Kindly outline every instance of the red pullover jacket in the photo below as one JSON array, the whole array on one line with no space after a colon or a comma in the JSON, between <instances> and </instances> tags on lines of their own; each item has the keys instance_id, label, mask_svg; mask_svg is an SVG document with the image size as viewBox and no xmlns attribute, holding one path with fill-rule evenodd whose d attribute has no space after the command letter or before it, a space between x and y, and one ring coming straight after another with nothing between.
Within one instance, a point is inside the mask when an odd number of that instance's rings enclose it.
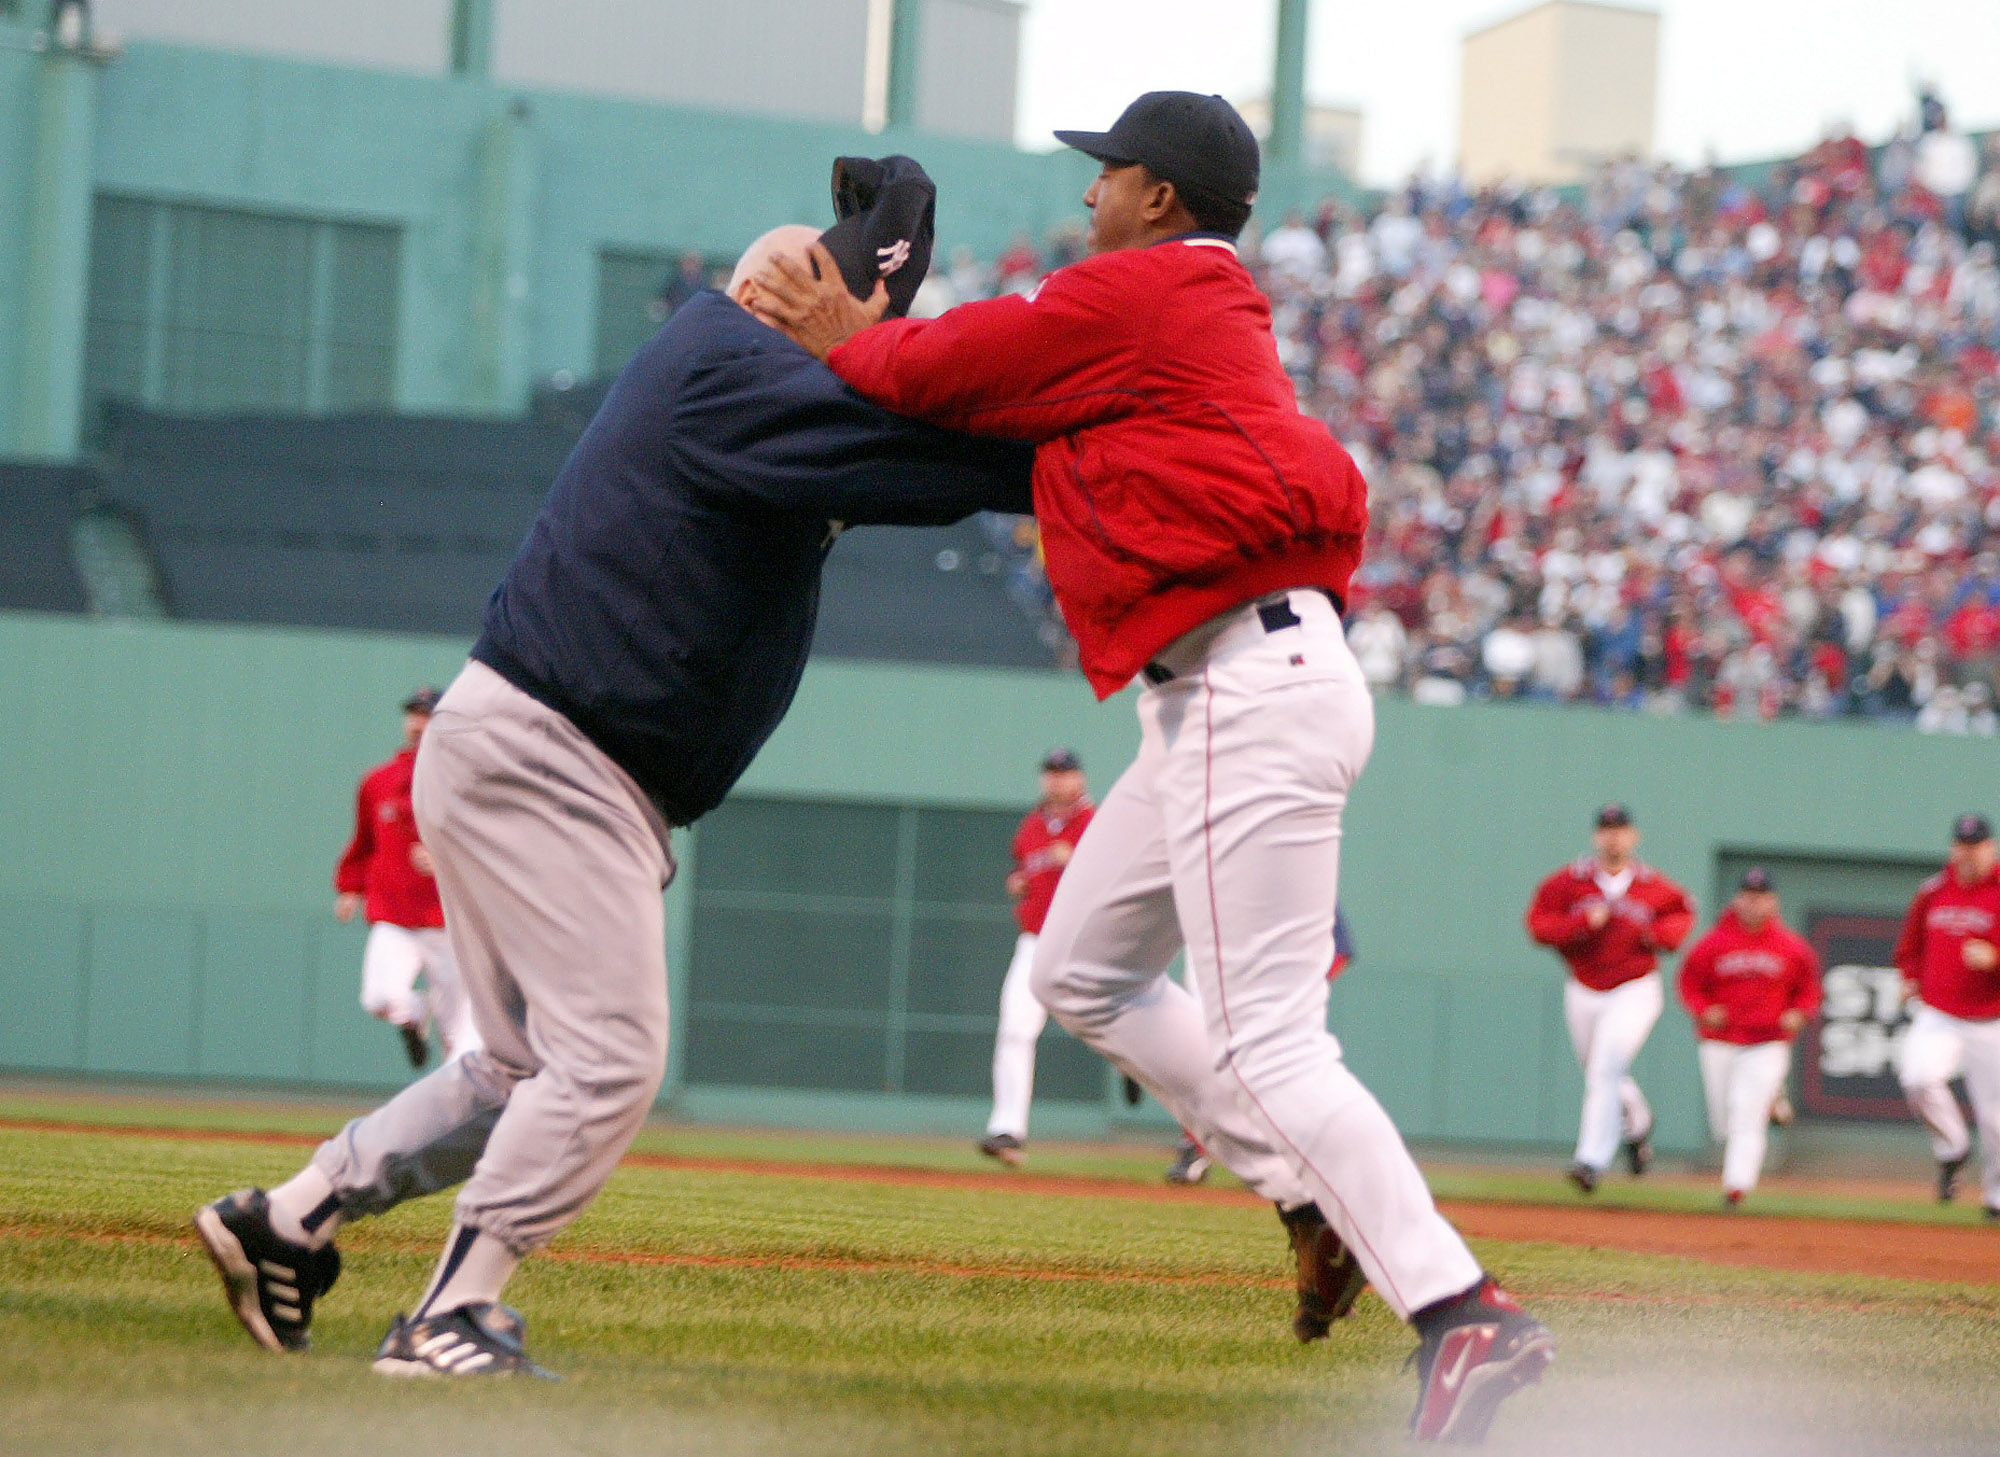
<instances>
[{"instance_id":1,"label":"red pullover jacket","mask_svg":"<svg viewBox=\"0 0 2000 1457\"><path fill-rule=\"evenodd\" d=\"M1907 979L1917 984L1919 998L1933 1009L1961 1019L1983 1021L2000 1017L2000 970L1980 973L1965 965L1964 943L1973 938L2000 944L2000 872L1977 884L1966 887L1947 869L1924 883L1909 908L1892 960Z\"/></svg>"},{"instance_id":2,"label":"red pullover jacket","mask_svg":"<svg viewBox=\"0 0 2000 1457\"><path fill-rule=\"evenodd\" d=\"M1147 247L1098 254L1052 273L1034 293L965 304L934 320L894 320L868 328L831 352L831 368L865 397L889 409L951 428L1035 443L1034 494L1050 582L1099 698L1116 692L1170 641L1233 607L1285 587L1323 587L1344 600L1367 527L1366 486L1349 456L1318 421L1303 416L1275 350L1268 303L1225 238L1193 234Z\"/></svg>"},{"instance_id":3,"label":"red pullover jacket","mask_svg":"<svg viewBox=\"0 0 2000 1457\"><path fill-rule=\"evenodd\" d=\"M407 748L363 777L358 793L354 836L341 859L334 880L340 893L366 893L366 919L409 928L438 928L445 924L434 878L415 868L410 855L420 840L411 805L411 781L417 753Z\"/></svg>"},{"instance_id":4,"label":"red pullover jacket","mask_svg":"<svg viewBox=\"0 0 2000 1457\"><path fill-rule=\"evenodd\" d=\"M1608 903L1611 915L1601 928L1591 931L1585 918L1590 906L1608 904L1596 881L1598 862L1586 856L1550 876L1538 889L1525 920L1532 940L1558 950L1579 982L1592 990L1606 991L1650 973L1657 964L1657 952L1677 949L1693 925L1694 909L1683 889L1650 867L1635 862L1632 882L1618 901Z\"/></svg>"},{"instance_id":5,"label":"red pullover jacket","mask_svg":"<svg viewBox=\"0 0 2000 1457\"><path fill-rule=\"evenodd\" d=\"M1812 946L1774 917L1755 932L1746 928L1732 910L1725 910L1714 927L1689 950L1680 967L1679 986L1681 999L1695 1020L1698 1038L1747 1045L1790 1039L1778 1022L1783 1013L1795 1009L1809 1018L1818 1012L1821 1000L1820 961ZM1723 1007L1727 1019L1720 1028L1708 1028L1700 1019L1711 1006Z\"/></svg>"},{"instance_id":6,"label":"red pullover jacket","mask_svg":"<svg viewBox=\"0 0 2000 1457\"><path fill-rule=\"evenodd\" d=\"M1094 814L1095 805L1087 798L1062 817L1052 816L1046 808L1039 805L1024 817L1013 840L1012 853L1016 868L1026 876L1027 891L1015 904L1016 919L1024 933L1039 935L1065 866L1056 862L1049 851L1059 841L1074 850Z\"/></svg>"}]
</instances>

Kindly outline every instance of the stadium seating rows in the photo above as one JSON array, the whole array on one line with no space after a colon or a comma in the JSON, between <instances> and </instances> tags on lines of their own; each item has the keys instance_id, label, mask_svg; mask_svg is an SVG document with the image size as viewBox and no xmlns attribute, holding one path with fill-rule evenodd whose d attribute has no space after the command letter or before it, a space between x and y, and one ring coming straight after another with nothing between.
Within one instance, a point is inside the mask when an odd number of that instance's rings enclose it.
<instances>
[{"instance_id":1,"label":"stadium seating rows","mask_svg":"<svg viewBox=\"0 0 2000 1457\"><path fill-rule=\"evenodd\" d=\"M168 609L192 619L470 635L575 438L575 423L374 415L321 418L266 416L180 417L123 408L109 416L107 497L133 514L160 568ZM845 535L828 561L816 651L829 656L1048 668L1060 659L1042 623L1009 600L1003 533L976 522L926 531L860 531Z\"/></svg>"}]
</instances>

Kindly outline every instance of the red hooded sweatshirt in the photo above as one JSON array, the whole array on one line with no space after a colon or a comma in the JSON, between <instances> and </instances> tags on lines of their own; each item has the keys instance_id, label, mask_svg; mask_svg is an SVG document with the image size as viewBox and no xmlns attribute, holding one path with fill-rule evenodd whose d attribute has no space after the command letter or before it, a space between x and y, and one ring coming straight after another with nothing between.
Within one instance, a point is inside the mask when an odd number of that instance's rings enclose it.
<instances>
[{"instance_id":1,"label":"red hooded sweatshirt","mask_svg":"<svg viewBox=\"0 0 2000 1457\"><path fill-rule=\"evenodd\" d=\"M863 331L831 352L832 369L872 403L950 428L1035 443L1034 496L1051 586L1079 650L1083 669L1101 699L1119 690L1168 643L1223 612L1282 588L1322 588L1343 602L1367 529L1366 485L1351 459L1320 422L1302 415L1276 351L1268 302L1225 238L1198 234L1087 258L1052 273L1034 292L961 305L936 320L891 320Z\"/></svg>"},{"instance_id":2,"label":"red hooded sweatshirt","mask_svg":"<svg viewBox=\"0 0 2000 1457\"><path fill-rule=\"evenodd\" d=\"M366 919L408 928L439 928L445 924L435 879L414 866L411 852L420 842L411 806L411 786L416 750L406 749L373 770L362 781L358 792L354 835L337 867L335 885L340 893L366 893Z\"/></svg>"},{"instance_id":3,"label":"red hooded sweatshirt","mask_svg":"<svg viewBox=\"0 0 2000 1457\"><path fill-rule=\"evenodd\" d=\"M1746 1045L1785 1040L1791 1036L1779 1026L1779 1019L1786 1011L1797 1010L1809 1018L1818 1012L1821 1000L1820 961L1812 946L1774 917L1754 932L1745 927L1733 910L1725 910L1714 927L1688 951L1679 974L1680 997L1694 1018L1699 1038ZM1701 1020L1708 1008L1720 1006L1727 1017L1720 1029L1707 1027Z\"/></svg>"}]
</instances>

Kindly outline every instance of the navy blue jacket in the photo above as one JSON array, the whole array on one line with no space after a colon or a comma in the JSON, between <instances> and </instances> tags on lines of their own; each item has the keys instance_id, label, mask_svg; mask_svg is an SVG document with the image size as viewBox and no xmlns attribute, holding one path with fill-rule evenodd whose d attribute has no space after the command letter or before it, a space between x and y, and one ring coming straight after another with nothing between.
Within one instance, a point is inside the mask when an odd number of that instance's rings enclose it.
<instances>
[{"instance_id":1,"label":"navy blue jacket","mask_svg":"<svg viewBox=\"0 0 2000 1457\"><path fill-rule=\"evenodd\" d=\"M638 782L672 824L689 824L719 803L781 720L796 692L814 632L824 557L843 525L940 525L983 509L1029 512L1031 449L934 429L869 406L806 350L712 291L684 304L624 368L572 453L489 607L473 655L533 697L566 716Z\"/></svg>"}]
</instances>

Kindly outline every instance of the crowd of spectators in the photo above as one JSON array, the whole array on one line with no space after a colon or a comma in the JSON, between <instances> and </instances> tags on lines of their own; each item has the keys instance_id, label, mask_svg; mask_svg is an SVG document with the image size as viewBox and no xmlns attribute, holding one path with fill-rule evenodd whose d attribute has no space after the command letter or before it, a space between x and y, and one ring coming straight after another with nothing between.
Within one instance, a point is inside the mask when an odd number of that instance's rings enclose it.
<instances>
[{"instance_id":1,"label":"crowd of spectators","mask_svg":"<svg viewBox=\"0 0 2000 1457\"><path fill-rule=\"evenodd\" d=\"M1952 129L1942 104L1925 94L1912 126L1880 148L1840 133L1792 163L1734 171L1613 163L1576 189L1483 188L1420 179L1362 208L1327 202L1313 218L1295 216L1243 248L1272 301L1278 349L1302 401L1353 453L1370 483L1371 540L1349 604L1350 638L1373 684L1437 704L1504 696L1745 717L1868 715L1947 732L1995 732L2000 616L2000 133L1979 141ZM931 309L1032 281L1078 251L1080 236L1067 228L1040 251L1024 238L989 268L962 251L928 285Z\"/></svg>"}]
</instances>

